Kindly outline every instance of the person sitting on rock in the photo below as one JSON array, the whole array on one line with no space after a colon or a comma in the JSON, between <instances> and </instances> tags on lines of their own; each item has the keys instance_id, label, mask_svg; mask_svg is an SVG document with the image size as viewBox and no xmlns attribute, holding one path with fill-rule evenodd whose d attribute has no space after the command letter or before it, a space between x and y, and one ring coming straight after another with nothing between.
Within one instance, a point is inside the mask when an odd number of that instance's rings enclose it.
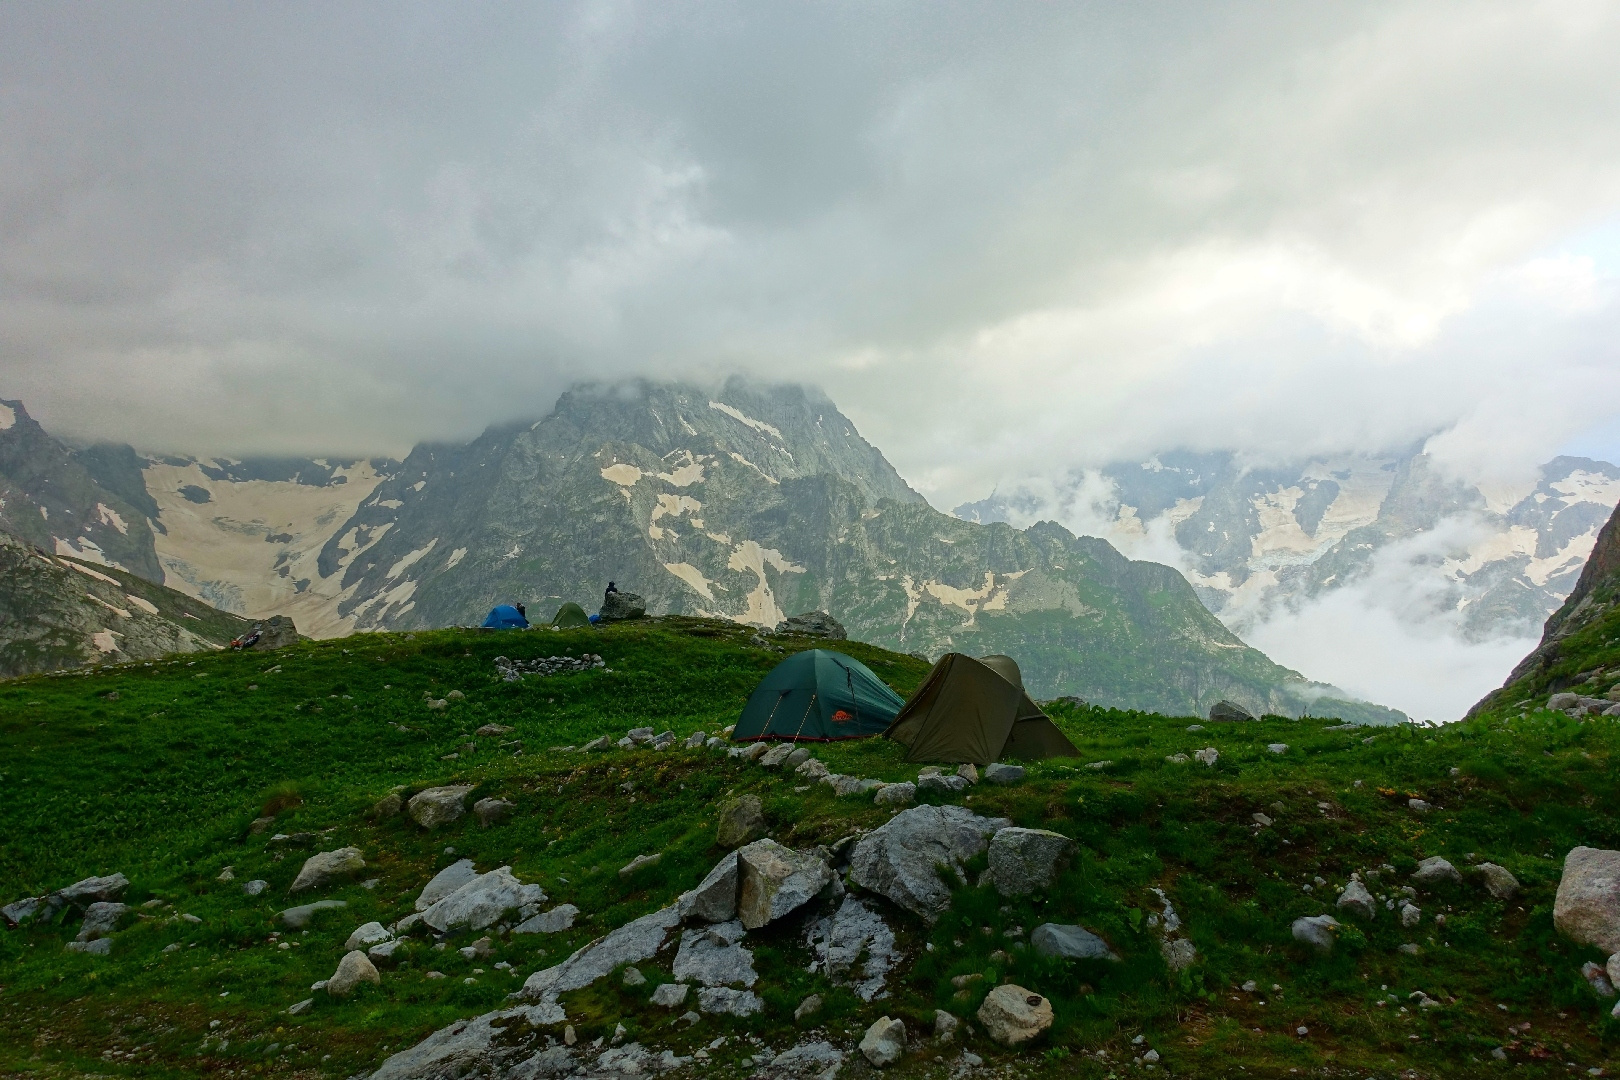
<instances>
[{"instance_id":1,"label":"person sitting on rock","mask_svg":"<svg viewBox=\"0 0 1620 1080\"><path fill-rule=\"evenodd\" d=\"M610 581L607 586L604 595L604 607L608 602L608 598L613 595L617 594L618 590L614 582Z\"/></svg>"}]
</instances>

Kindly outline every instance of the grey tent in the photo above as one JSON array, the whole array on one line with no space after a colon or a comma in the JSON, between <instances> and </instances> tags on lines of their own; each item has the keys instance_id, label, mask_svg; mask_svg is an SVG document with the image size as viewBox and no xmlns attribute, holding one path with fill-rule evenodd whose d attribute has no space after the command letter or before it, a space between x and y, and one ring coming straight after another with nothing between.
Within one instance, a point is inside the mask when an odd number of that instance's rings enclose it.
<instances>
[{"instance_id":1,"label":"grey tent","mask_svg":"<svg viewBox=\"0 0 1620 1080\"><path fill-rule=\"evenodd\" d=\"M943 656L884 733L908 748L907 761L986 764L1003 759L1030 760L1062 756L1078 756L1079 752L1023 690L1019 668L1011 658L997 655L976 660L958 652Z\"/></svg>"}]
</instances>

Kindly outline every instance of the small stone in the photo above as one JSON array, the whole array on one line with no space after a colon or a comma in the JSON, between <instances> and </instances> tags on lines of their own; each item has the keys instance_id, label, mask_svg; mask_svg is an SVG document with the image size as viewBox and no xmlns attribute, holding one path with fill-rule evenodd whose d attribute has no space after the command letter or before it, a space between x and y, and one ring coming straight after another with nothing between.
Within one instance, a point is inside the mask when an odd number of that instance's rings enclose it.
<instances>
[{"instance_id":1,"label":"small stone","mask_svg":"<svg viewBox=\"0 0 1620 1080\"><path fill-rule=\"evenodd\" d=\"M803 1022L805 1018L811 1016L820 1011L823 1004L823 998L818 994L811 994L802 1000L796 1008L794 1014L795 1022Z\"/></svg>"},{"instance_id":2,"label":"small stone","mask_svg":"<svg viewBox=\"0 0 1620 1080\"><path fill-rule=\"evenodd\" d=\"M704 746L707 739L707 733L700 730L694 732L686 738L682 744L685 749L694 749Z\"/></svg>"},{"instance_id":3,"label":"small stone","mask_svg":"<svg viewBox=\"0 0 1620 1080\"><path fill-rule=\"evenodd\" d=\"M1205 730L1204 725L1195 723L1187 726L1185 730L1188 732L1199 732Z\"/></svg>"},{"instance_id":4,"label":"small stone","mask_svg":"<svg viewBox=\"0 0 1620 1080\"><path fill-rule=\"evenodd\" d=\"M860 1042L858 1047L864 1057L875 1067L882 1068L893 1064L902 1058L905 1048L906 1033L903 1020L882 1016L870 1025Z\"/></svg>"},{"instance_id":5,"label":"small stone","mask_svg":"<svg viewBox=\"0 0 1620 1080\"><path fill-rule=\"evenodd\" d=\"M976 784L979 780L979 771L976 765L968 763L959 764L956 775L965 780L970 784Z\"/></svg>"},{"instance_id":6,"label":"small stone","mask_svg":"<svg viewBox=\"0 0 1620 1080\"><path fill-rule=\"evenodd\" d=\"M651 999L651 1004L671 1009L683 1006L687 1000L690 989L689 985L684 983L666 983L658 986L653 993Z\"/></svg>"},{"instance_id":7,"label":"small stone","mask_svg":"<svg viewBox=\"0 0 1620 1080\"><path fill-rule=\"evenodd\" d=\"M423 828L431 830L459 819L465 812L465 799L473 789L473 785L450 785L426 789L413 796L408 803L409 815Z\"/></svg>"},{"instance_id":8,"label":"small stone","mask_svg":"<svg viewBox=\"0 0 1620 1080\"><path fill-rule=\"evenodd\" d=\"M249 833L252 835L259 835L269 830L274 824L275 820L275 816L262 816L254 820L249 827Z\"/></svg>"},{"instance_id":9,"label":"small stone","mask_svg":"<svg viewBox=\"0 0 1620 1080\"><path fill-rule=\"evenodd\" d=\"M763 1011L764 1003L754 992L726 987L704 987L698 991L698 1009L704 1013L746 1017Z\"/></svg>"},{"instance_id":10,"label":"small stone","mask_svg":"<svg viewBox=\"0 0 1620 1080\"><path fill-rule=\"evenodd\" d=\"M287 1015L298 1016L310 1010L314 1003L314 998L308 998L291 1005L286 1011Z\"/></svg>"},{"instance_id":11,"label":"small stone","mask_svg":"<svg viewBox=\"0 0 1620 1080\"><path fill-rule=\"evenodd\" d=\"M949 1042L954 1040L960 1025L960 1020L950 1012L936 1009L934 1015L934 1037L937 1042Z\"/></svg>"},{"instance_id":12,"label":"small stone","mask_svg":"<svg viewBox=\"0 0 1620 1080\"><path fill-rule=\"evenodd\" d=\"M318 853L306 860L288 892L294 893L327 885L340 878L351 876L366 867L360 849L353 847L345 847L331 851Z\"/></svg>"},{"instance_id":13,"label":"small stone","mask_svg":"<svg viewBox=\"0 0 1620 1080\"><path fill-rule=\"evenodd\" d=\"M1194 758L1201 763L1211 767L1215 765L1219 757L1218 751L1212 747L1209 747L1195 751Z\"/></svg>"},{"instance_id":14,"label":"small stone","mask_svg":"<svg viewBox=\"0 0 1620 1080\"><path fill-rule=\"evenodd\" d=\"M662 852L646 855L641 855L636 857L618 871L620 878L627 878L645 867L656 865L662 860Z\"/></svg>"},{"instance_id":15,"label":"small stone","mask_svg":"<svg viewBox=\"0 0 1620 1080\"><path fill-rule=\"evenodd\" d=\"M1507 869L1491 862L1478 863L1473 869L1483 878L1485 887L1492 897L1503 902L1512 900L1520 887L1518 881Z\"/></svg>"},{"instance_id":16,"label":"small stone","mask_svg":"<svg viewBox=\"0 0 1620 1080\"><path fill-rule=\"evenodd\" d=\"M1309 946L1322 955L1326 955L1332 952L1336 939L1336 931L1341 924L1332 916L1324 914L1311 917L1305 917L1294 920L1291 929L1293 939Z\"/></svg>"},{"instance_id":17,"label":"small stone","mask_svg":"<svg viewBox=\"0 0 1620 1080\"><path fill-rule=\"evenodd\" d=\"M1417 813L1426 813L1432 810L1433 806L1425 800L1418 798L1409 798L1408 805L1411 810Z\"/></svg>"},{"instance_id":18,"label":"small stone","mask_svg":"<svg viewBox=\"0 0 1620 1080\"><path fill-rule=\"evenodd\" d=\"M456 950L464 959L471 960L487 959L494 954L492 938L486 936L477 940L470 945Z\"/></svg>"},{"instance_id":19,"label":"small stone","mask_svg":"<svg viewBox=\"0 0 1620 1080\"><path fill-rule=\"evenodd\" d=\"M234 866L224 866L215 879L222 883L227 883L234 880Z\"/></svg>"},{"instance_id":20,"label":"small stone","mask_svg":"<svg viewBox=\"0 0 1620 1080\"><path fill-rule=\"evenodd\" d=\"M447 978L444 973L434 970L429 970L424 974L424 978L432 980Z\"/></svg>"},{"instance_id":21,"label":"small stone","mask_svg":"<svg viewBox=\"0 0 1620 1080\"><path fill-rule=\"evenodd\" d=\"M805 747L797 747L787 756L782 765L783 770L796 770L813 756L811 750Z\"/></svg>"},{"instance_id":22,"label":"small stone","mask_svg":"<svg viewBox=\"0 0 1620 1080\"><path fill-rule=\"evenodd\" d=\"M782 743L771 748L759 758L758 763L762 768L781 768L796 748L790 743Z\"/></svg>"},{"instance_id":23,"label":"small stone","mask_svg":"<svg viewBox=\"0 0 1620 1080\"><path fill-rule=\"evenodd\" d=\"M487 737L494 737L512 733L515 729L511 726L494 723L490 723L481 726L475 730L475 735Z\"/></svg>"},{"instance_id":24,"label":"small stone","mask_svg":"<svg viewBox=\"0 0 1620 1080\"><path fill-rule=\"evenodd\" d=\"M1416 905L1406 904L1400 909L1400 921L1403 928L1410 928L1415 926L1420 922L1422 917L1421 911Z\"/></svg>"},{"instance_id":25,"label":"small stone","mask_svg":"<svg viewBox=\"0 0 1620 1080\"><path fill-rule=\"evenodd\" d=\"M622 984L628 988L633 988L644 986L648 980L635 966L625 968L621 977Z\"/></svg>"},{"instance_id":26,"label":"small stone","mask_svg":"<svg viewBox=\"0 0 1620 1080\"><path fill-rule=\"evenodd\" d=\"M1052 1005L1047 999L1013 983L1006 983L992 989L978 1010L977 1017L989 1036L997 1042L1010 1047L1016 1047L1037 1037L1051 1027L1053 1020Z\"/></svg>"},{"instance_id":27,"label":"small stone","mask_svg":"<svg viewBox=\"0 0 1620 1080\"><path fill-rule=\"evenodd\" d=\"M971 786L968 780L958 775L933 774L933 775L920 776L916 786L918 791L949 797L961 794Z\"/></svg>"},{"instance_id":28,"label":"small stone","mask_svg":"<svg viewBox=\"0 0 1620 1080\"><path fill-rule=\"evenodd\" d=\"M1161 940L1161 954L1171 970L1180 971L1192 965L1197 959L1196 946L1186 938L1167 938Z\"/></svg>"},{"instance_id":29,"label":"small stone","mask_svg":"<svg viewBox=\"0 0 1620 1080\"><path fill-rule=\"evenodd\" d=\"M1261 812L1256 812L1252 814L1252 820L1256 823L1264 827L1270 827L1273 823L1273 819Z\"/></svg>"},{"instance_id":30,"label":"small stone","mask_svg":"<svg viewBox=\"0 0 1620 1080\"><path fill-rule=\"evenodd\" d=\"M564 1045L571 1047L577 1044L577 1035L573 1025L565 1025L563 1036L563 1041Z\"/></svg>"},{"instance_id":31,"label":"small stone","mask_svg":"<svg viewBox=\"0 0 1620 1080\"><path fill-rule=\"evenodd\" d=\"M1415 956L1421 955L1422 951L1421 947L1414 943L1406 943L1398 946L1398 951L1404 954Z\"/></svg>"},{"instance_id":32,"label":"small stone","mask_svg":"<svg viewBox=\"0 0 1620 1080\"><path fill-rule=\"evenodd\" d=\"M362 982L380 983L380 975L375 967L364 953L357 950L348 952L340 962L334 975L327 980L324 988L329 995L341 997L350 994Z\"/></svg>"},{"instance_id":33,"label":"small stone","mask_svg":"<svg viewBox=\"0 0 1620 1080\"><path fill-rule=\"evenodd\" d=\"M1012 785L1020 783L1025 779L1026 771L1022 766L999 763L993 763L985 767L982 780L989 783L1000 785Z\"/></svg>"},{"instance_id":34,"label":"small stone","mask_svg":"<svg viewBox=\"0 0 1620 1080\"><path fill-rule=\"evenodd\" d=\"M908 806L915 803L918 789L916 784L909 782L899 782L884 785L876 790L874 797L874 803L878 805L893 806Z\"/></svg>"},{"instance_id":35,"label":"small stone","mask_svg":"<svg viewBox=\"0 0 1620 1080\"><path fill-rule=\"evenodd\" d=\"M734 849L764 836L766 831L761 799L755 795L745 795L727 802L721 807L717 833L717 843L723 848Z\"/></svg>"},{"instance_id":36,"label":"small stone","mask_svg":"<svg viewBox=\"0 0 1620 1080\"><path fill-rule=\"evenodd\" d=\"M396 816L401 812L404 806L404 802L400 793L394 792L385 796L374 804L369 813L370 817L377 820L382 820Z\"/></svg>"},{"instance_id":37,"label":"small stone","mask_svg":"<svg viewBox=\"0 0 1620 1080\"><path fill-rule=\"evenodd\" d=\"M87 908L76 940L80 942L88 942L108 937L115 931L118 923L127 910L126 905L120 902L97 901Z\"/></svg>"},{"instance_id":38,"label":"small stone","mask_svg":"<svg viewBox=\"0 0 1620 1080\"><path fill-rule=\"evenodd\" d=\"M1250 721L1255 718L1247 709L1233 702L1222 699L1211 707L1208 713L1208 719L1214 722L1229 722Z\"/></svg>"},{"instance_id":39,"label":"small stone","mask_svg":"<svg viewBox=\"0 0 1620 1080\"><path fill-rule=\"evenodd\" d=\"M1068 959L1088 959L1118 961L1122 958L1101 938L1080 926L1046 923L1037 927L1030 937L1030 943L1038 955Z\"/></svg>"},{"instance_id":40,"label":"small stone","mask_svg":"<svg viewBox=\"0 0 1620 1080\"><path fill-rule=\"evenodd\" d=\"M376 964L390 964L394 962L397 954L408 950L407 942L397 939L392 939L373 946L366 950L368 957Z\"/></svg>"},{"instance_id":41,"label":"small stone","mask_svg":"<svg viewBox=\"0 0 1620 1080\"><path fill-rule=\"evenodd\" d=\"M321 900L309 904L291 907L280 912L277 916L284 925L291 929L302 929L307 928L315 915L320 911L341 909L347 906L346 901L332 900Z\"/></svg>"},{"instance_id":42,"label":"small stone","mask_svg":"<svg viewBox=\"0 0 1620 1080\"><path fill-rule=\"evenodd\" d=\"M372 921L359 926L349 937L344 946L345 951L368 950L373 946L391 940L394 936L378 922Z\"/></svg>"},{"instance_id":43,"label":"small stone","mask_svg":"<svg viewBox=\"0 0 1620 1080\"><path fill-rule=\"evenodd\" d=\"M1285 754L1289 751L1289 744L1280 743L1272 743L1268 744L1267 749L1270 753L1278 755Z\"/></svg>"},{"instance_id":44,"label":"small stone","mask_svg":"<svg viewBox=\"0 0 1620 1080\"><path fill-rule=\"evenodd\" d=\"M110 938L100 938L90 941L76 941L68 942L65 947L67 951L98 956L105 956L110 955L112 942Z\"/></svg>"}]
</instances>

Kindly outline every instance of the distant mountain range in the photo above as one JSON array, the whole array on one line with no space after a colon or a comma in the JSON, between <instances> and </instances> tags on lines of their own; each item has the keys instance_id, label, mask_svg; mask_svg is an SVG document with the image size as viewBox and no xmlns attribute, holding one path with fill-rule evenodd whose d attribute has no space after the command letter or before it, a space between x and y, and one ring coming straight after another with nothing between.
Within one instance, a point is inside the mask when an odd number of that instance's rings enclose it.
<instances>
[{"instance_id":1,"label":"distant mountain range","mask_svg":"<svg viewBox=\"0 0 1620 1080\"><path fill-rule=\"evenodd\" d=\"M1278 609L1365 580L1380 558L1402 559L1426 603L1437 612L1453 612L1469 639L1532 635L1571 591L1601 526L1620 500L1620 466L1583 458L1559 457L1543 466L1533 490L1504 496L1446 477L1419 448L1397 453L1311 458L1284 465L1251 468L1231 453L1164 453L1144 462L1116 463L1094 472L1073 475L1038 494L1026 486L956 507L955 515L974 522L1098 519L1100 533L1130 550L1151 536L1175 547L1183 571L1207 606L1241 634Z\"/></svg>"},{"instance_id":2,"label":"distant mountain range","mask_svg":"<svg viewBox=\"0 0 1620 1080\"><path fill-rule=\"evenodd\" d=\"M1228 697L1256 712L1332 714L1375 723L1403 718L1274 664L1214 618L1182 575L1167 566L1127 559L1108 543L1046 523L1026 529L971 523L932 509L819 391L733 380L716 390L663 382L575 388L541 420L492 428L470 443L420 445L404 461L232 460L140 455L126 447L68 448L50 439L15 401L0 439L4 526L53 551L127 567L229 611L256 616L292 614L303 632L321 635L472 623L498 601L526 601L535 615L573 599L594 611L607 580L644 595L652 612L709 614L770 628L790 613L827 609L859 638L932 657L950 649L1014 654L1037 696L1077 695L1099 703L1186 714ZM73 495L47 514L44 503L69 487Z\"/></svg>"}]
</instances>

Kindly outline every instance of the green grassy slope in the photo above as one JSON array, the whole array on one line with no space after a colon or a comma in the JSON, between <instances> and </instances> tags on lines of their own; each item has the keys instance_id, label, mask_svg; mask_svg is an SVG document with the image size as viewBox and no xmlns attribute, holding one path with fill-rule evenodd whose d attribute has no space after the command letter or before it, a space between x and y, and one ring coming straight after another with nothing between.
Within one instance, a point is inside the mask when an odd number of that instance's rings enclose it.
<instances>
[{"instance_id":1,"label":"green grassy slope","mask_svg":"<svg viewBox=\"0 0 1620 1080\"><path fill-rule=\"evenodd\" d=\"M15 1076L356 1075L447 1023L499 1007L528 974L695 884L716 859L715 808L729 793L759 793L775 838L798 847L830 842L888 819L887 810L702 750L569 752L548 749L645 724L683 734L725 726L780 654L749 645L750 630L691 618L594 631L383 634L299 645L273 654L212 654L0 684L0 903L115 870L133 879L126 902L154 901L101 959L65 953L72 923L0 932L0 1074ZM926 1031L937 1007L970 1018L987 988L1006 976L1053 999L1058 1023L1040 1044L1013 1055L971 1036L971 1050L1034 1075L1108 1077L1151 1045L1170 1074L1206 1076L1379 1075L1562 1075L1612 1058L1620 1028L1578 974L1581 961L1603 958L1556 935L1549 915L1563 855L1574 844L1620 847L1620 795L1612 780L1620 734L1613 722L1515 710L1440 729L1333 730L1323 721L1268 720L1187 732L1191 718L1061 707L1055 716L1084 757L1036 765L1022 787L973 789L967 806L1074 836L1082 853L1049 894L1009 903L988 889L959 889L952 910L931 928L879 902L908 956L885 999L869 1004L807 972L803 938L787 930L751 936L767 1012L748 1021L708 1018L689 1030L646 1000L668 960L641 965L650 985L635 991L607 981L563 998L585 1040L623 1026L644 1044L688 1053L722 1035L754 1034L779 1051L812 1024L844 1046L881 1013ZM355 925L400 918L431 874L458 857L504 866L587 914L572 932L502 939L488 961L417 945L406 963L345 1002L325 997L296 1019L283 1011L332 972ZM1390 892L1422 857L1441 854L1463 867L1471 854L1507 866L1524 885L1513 903L1494 902L1476 883L1422 892L1423 924L1405 932L1389 910L1347 932L1333 957L1319 960L1290 940L1291 919L1324 911L1351 871L1394 865L1375 892ZM456 780L518 804L508 823L485 829L470 815L431 835L401 816L373 821L366 812L385 793ZM364 850L368 879L299 897L344 899L350 906L276 942L272 919L306 854L350 843ZM1126 957L1119 965L1039 960L1009 930L1076 921L1106 936ZM834 771L894 780L916 776L895 745L879 739L816 748ZM1153 935L1154 887L1170 896L1200 957L1187 972L1170 972ZM496 682L492 659L599 652L611 669ZM927 670L916 659L853 643L839 643L905 694ZM729 1042L703 1075L747 1075L739 1059L754 1047ZM938 1075L934 1047L921 1042L893 1075ZM811 991L828 998L820 1016L796 1026L793 1007ZM625 880L616 872L634 856L659 850L664 861ZM1208 745L1221 751L1215 767L1164 760ZM950 978L976 972L988 976L960 998ZM277 814L273 830L252 835L248 825L264 810ZM424 703L454 689L467 695L439 712ZM1444 1004L1419 1011L1407 997L1419 989ZM510 736L472 734L492 721L515 727ZM267 879L265 896L245 898L241 882ZM1424 815L1407 808L1413 796L1439 807Z\"/></svg>"}]
</instances>

